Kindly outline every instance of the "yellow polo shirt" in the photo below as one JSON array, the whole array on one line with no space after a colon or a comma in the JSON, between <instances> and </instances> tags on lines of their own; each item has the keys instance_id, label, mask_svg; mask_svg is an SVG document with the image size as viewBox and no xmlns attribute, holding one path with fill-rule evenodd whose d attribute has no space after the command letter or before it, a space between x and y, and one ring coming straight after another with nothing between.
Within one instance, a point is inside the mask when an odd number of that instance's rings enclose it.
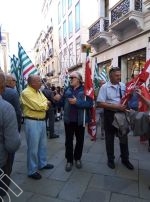
<instances>
[{"instance_id":1,"label":"yellow polo shirt","mask_svg":"<svg viewBox=\"0 0 150 202\"><path fill-rule=\"evenodd\" d=\"M45 118L46 114L46 110L48 110L47 98L45 97L41 91L37 91L33 88L29 86L27 86L27 88L22 91L20 98L20 100L23 112L24 117L29 117L42 119Z\"/></svg>"}]
</instances>

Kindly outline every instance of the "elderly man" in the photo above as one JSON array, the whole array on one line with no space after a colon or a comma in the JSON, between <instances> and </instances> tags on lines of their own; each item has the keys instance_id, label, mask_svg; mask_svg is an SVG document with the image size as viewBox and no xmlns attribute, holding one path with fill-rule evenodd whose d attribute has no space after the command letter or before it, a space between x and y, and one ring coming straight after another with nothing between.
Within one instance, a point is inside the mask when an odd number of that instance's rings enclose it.
<instances>
[{"instance_id":1,"label":"elderly man","mask_svg":"<svg viewBox=\"0 0 150 202\"><path fill-rule=\"evenodd\" d=\"M121 99L125 91L125 86L121 81L120 83L121 77L121 71L119 67L115 67L117 68L111 68L109 72L109 76L110 80L101 86L97 99L97 103L98 107L104 108L104 123L105 135L106 149L108 160L108 164L107 162L109 168L113 169L115 168L114 157L115 159L114 152L114 138L117 132L117 130L112 124L114 119L114 115L116 111L121 111L119 112L125 111L126 107L126 106L120 103ZM122 163L129 169L134 169L133 165L131 164L129 160L128 139L127 135L126 134L123 138L119 137L120 143L120 147Z\"/></svg>"},{"instance_id":2,"label":"elderly man","mask_svg":"<svg viewBox=\"0 0 150 202\"><path fill-rule=\"evenodd\" d=\"M9 158L9 154L17 151L19 147L21 142L20 140L20 136L18 132L18 129L16 116L15 111L12 105L6 101L2 99L2 97L1 95L5 88L5 77L3 73L0 73L0 163L1 175L3 171L6 175L10 176L11 170L11 159ZM3 180L0 180L0 198L7 194L6 193L5 191L7 191L10 183L10 181L8 177L4 177Z\"/></svg>"},{"instance_id":3,"label":"elderly man","mask_svg":"<svg viewBox=\"0 0 150 202\"><path fill-rule=\"evenodd\" d=\"M38 170L47 169L52 169L54 166L50 164L47 164L47 148L46 124L45 120L46 112L51 104L39 89L41 88L41 84L42 84L40 76L36 75L30 75L28 78L28 84L27 88L22 91L21 96L21 104L23 108L23 112L25 119L25 130L27 142L27 161L28 175L29 177L37 180L42 178L40 177L42 177Z\"/></svg>"},{"instance_id":4,"label":"elderly man","mask_svg":"<svg viewBox=\"0 0 150 202\"><path fill-rule=\"evenodd\" d=\"M80 73L76 71L75 71L70 74L70 85L67 89L64 94L64 115L65 135L65 155L67 162L65 170L68 172L72 170L73 162L75 159L75 165L78 169L82 168L82 164L81 160L84 142L84 131L85 133L84 120L85 120L86 124L89 120L89 108L93 106L93 102L91 98L87 96L85 101L84 88L82 84L82 77ZM73 144L74 136L75 134L76 141L75 148L73 148Z\"/></svg>"}]
</instances>

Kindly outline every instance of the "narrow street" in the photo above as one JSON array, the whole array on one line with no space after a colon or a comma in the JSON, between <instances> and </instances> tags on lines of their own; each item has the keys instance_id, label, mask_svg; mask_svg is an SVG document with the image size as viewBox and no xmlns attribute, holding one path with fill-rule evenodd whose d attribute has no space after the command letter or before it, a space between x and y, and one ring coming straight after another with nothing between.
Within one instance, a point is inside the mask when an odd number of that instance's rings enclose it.
<instances>
[{"instance_id":1,"label":"narrow street","mask_svg":"<svg viewBox=\"0 0 150 202\"><path fill-rule=\"evenodd\" d=\"M40 171L43 177L41 180L36 181L27 177L26 164L26 142L24 133L22 128L22 144L19 150L16 154L14 163L13 172L11 176L14 181L24 192L18 197L14 196L10 191L11 202L78 202L76 201L86 202L150 202L150 191L147 186L150 185L150 154L147 150L147 143L140 143L139 138L130 136L129 138L130 158L135 167L134 171L127 170L120 162L119 153L120 155L118 141L116 138L115 147L115 155L116 169L112 170L107 167L107 161L105 151L105 141L101 140L99 135L96 142L91 141L87 133L85 136L85 142L82 161L84 167L80 170L75 167L74 166L72 172L66 172L64 168L66 162L64 156L65 156L64 149L65 143L63 121L55 122L56 133L60 135L60 137L56 139L48 139L48 162L54 164L54 169L45 171ZM12 190L17 193L15 186L11 186Z\"/></svg>"}]
</instances>

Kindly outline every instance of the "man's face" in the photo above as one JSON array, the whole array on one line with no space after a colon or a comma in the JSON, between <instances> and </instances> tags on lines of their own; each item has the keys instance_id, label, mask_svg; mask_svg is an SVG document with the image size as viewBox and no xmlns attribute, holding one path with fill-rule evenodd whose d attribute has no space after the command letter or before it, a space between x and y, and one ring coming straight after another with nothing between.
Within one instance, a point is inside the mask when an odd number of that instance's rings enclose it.
<instances>
[{"instance_id":1,"label":"man's face","mask_svg":"<svg viewBox=\"0 0 150 202\"><path fill-rule=\"evenodd\" d=\"M70 79L70 85L74 87L75 87L79 86L80 82L78 78L76 77L71 76Z\"/></svg>"},{"instance_id":2,"label":"man's face","mask_svg":"<svg viewBox=\"0 0 150 202\"><path fill-rule=\"evenodd\" d=\"M39 90L41 88L42 82L40 77L38 75L37 78L36 76L32 82L32 86L35 90Z\"/></svg>"},{"instance_id":3,"label":"man's face","mask_svg":"<svg viewBox=\"0 0 150 202\"><path fill-rule=\"evenodd\" d=\"M115 84L119 83L121 80L121 71L113 71L115 72L111 72L110 75L110 81Z\"/></svg>"}]
</instances>

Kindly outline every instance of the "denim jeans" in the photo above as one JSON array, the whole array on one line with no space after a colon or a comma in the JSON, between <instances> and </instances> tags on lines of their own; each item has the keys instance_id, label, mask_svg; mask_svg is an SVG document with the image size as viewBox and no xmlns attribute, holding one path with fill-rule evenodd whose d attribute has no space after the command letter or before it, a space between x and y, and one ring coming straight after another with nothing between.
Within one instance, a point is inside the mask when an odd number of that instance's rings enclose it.
<instances>
[{"instance_id":1,"label":"denim jeans","mask_svg":"<svg viewBox=\"0 0 150 202\"><path fill-rule=\"evenodd\" d=\"M25 129L27 144L27 163L28 175L30 175L34 173L39 169L47 165L47 142L46 129L46 125L45 121L40 121L25 119Z\"/></svg>"}]
</instances>

